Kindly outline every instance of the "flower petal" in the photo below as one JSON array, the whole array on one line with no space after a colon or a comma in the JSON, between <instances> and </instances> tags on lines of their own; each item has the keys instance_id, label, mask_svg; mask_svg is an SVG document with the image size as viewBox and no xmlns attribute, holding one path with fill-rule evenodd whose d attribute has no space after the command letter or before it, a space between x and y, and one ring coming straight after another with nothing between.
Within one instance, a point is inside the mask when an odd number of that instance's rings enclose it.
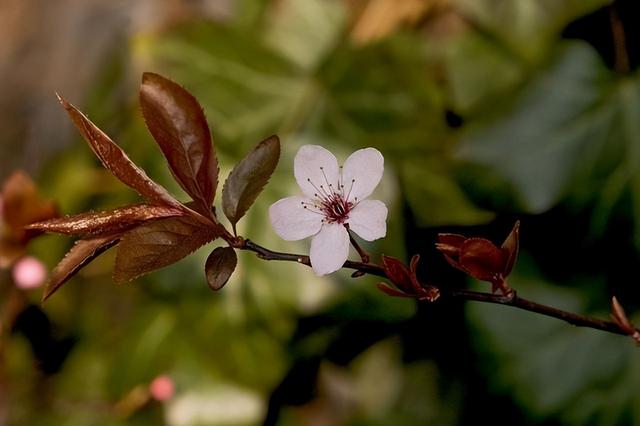
<instances>
[{"instance_id":1,"label":"flower petal","mask_svg":"<svg viewBox=\"0 0 640 426\"><path fill-rule=\"evenodd\" d=\"M339 169L336 157L330 152L321 146L313 145L304 145L298 151L294 160L294 174L298 184L302 190L304 194L310 198L314 198L316 194L323 191L330 192L329 185L333 188L337 188L339 177Z\"/></svg>"},{"instance_id":2,"label":"flower petal","mask_svg":"<svg viewBox=\"0 0 640 426\"><path fill-rule=\"evenodd\" d=\"M319 276L329 274L341 268L347 259L349 252L349 236L345 227L340 224L324 224L318 234L313 237L310 250L310 258L313 270Z\"/></svg>"},{"instance_id":3,"label":"flower petal","mask_svg":"<svg viewBox=\"0 0 640 426\"><path fill-rule=\"evenodd\" d=\"M302 239L317 234L322 226L322 215L304 208L304 203L311 203L307 198L294 196L282 199L271 205L269 209L269 218L273 228L280 237L288 241L293 241Z\"/></svg>"},{"instance_id":4,"label":"flower petal","mask_svg":"<svg viewBox=\"0 0 640 426\"><path fill-rule=\"evenodd\" d=\"M342 183L344 186L345 193L349 194L349 201L358 201L367 198L373 191L379 183L382 177L384 168L384 159L381 153L375 148L367 148L356 151L348 157L344 164L342 175Z\"/></svg>"},{"instance_id":5,"label":"flower petal","mask_svg":"<svg viewBox=\"0 0 640 426\"><path fill-rule=\"evenodd\" d=\"M350 229L363 239L367 241L372 241L386 236L386 220L388 212L386 205L382 202L378 200L364 200L359 203L349 214L348 224Z\"/></svg>"}]
</instances>

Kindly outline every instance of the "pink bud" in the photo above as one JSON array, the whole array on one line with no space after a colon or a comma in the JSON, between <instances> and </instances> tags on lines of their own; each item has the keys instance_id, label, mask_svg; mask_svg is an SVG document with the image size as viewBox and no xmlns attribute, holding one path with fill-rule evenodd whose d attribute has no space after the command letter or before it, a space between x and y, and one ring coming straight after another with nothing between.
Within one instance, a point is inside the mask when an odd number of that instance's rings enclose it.
<instances>
[{"instance_id":1,"label":"pink bud","mask_svg":"<svg viewBox=\"0 0 640 426\"><path fill-rule=\"evenodd\" d=\"M175 392L174 383L172 378L166 375L160 375L155 378L149 385L149 390L152 397L153 398L158 401L166 401L172 398Z\"/></svg>"},{"instance_id":2,"label":"pink bud","mask_svg":"<svg viewBox=\"0 0 640 426\"><path fill-rule=\"evenodd\" d=\"M47 271L43 263L35 257L30 256L26 256L16 262L12 269L12 273L13 279L17 287L24 290L34 289L40 287L44 282L47 275Z\"/></svg>"}]
</instances>

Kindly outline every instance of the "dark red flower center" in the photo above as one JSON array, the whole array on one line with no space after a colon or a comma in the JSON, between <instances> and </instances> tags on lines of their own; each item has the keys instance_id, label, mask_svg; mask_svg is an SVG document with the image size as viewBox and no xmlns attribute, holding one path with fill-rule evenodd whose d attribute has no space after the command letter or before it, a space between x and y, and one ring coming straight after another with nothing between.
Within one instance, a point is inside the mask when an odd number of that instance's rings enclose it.
<instances>
[{"instance_id":1,"label":"dark red flower center","mask_svg":"<svg viewBox=\"0 0 640 426\"><path fill-rule=\"evenodd\" d=\"M316 191L312 200L300 203L307 209L323 216L322 221L326 223L333 223L344 224L349 218L349 212L359 203L356 196L351 202L349 199L355 180L354 178L350 184L349 190L345 192L345 187L341 180L341 172L337 190L328 180L322 167L320 168L324 177L324 183L314 182L309 178L307 180L313 187Z\"/></svg>"}]
</instances>

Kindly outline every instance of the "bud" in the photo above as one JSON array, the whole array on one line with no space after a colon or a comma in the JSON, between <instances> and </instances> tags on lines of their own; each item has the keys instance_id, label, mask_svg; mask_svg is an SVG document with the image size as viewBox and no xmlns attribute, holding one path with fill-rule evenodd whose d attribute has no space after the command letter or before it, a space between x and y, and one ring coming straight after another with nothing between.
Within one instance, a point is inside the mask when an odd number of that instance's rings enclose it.
<instances>
[{"instance_id":1,"label":"bud","mask_svg":"<svg viewBox=\"0 0 640 426\"><path fill-rule=\"evenodd\" d=\"M379 283L378 288L382 291L391 296L413 298L420 300L427 300L431 302L435 301L440 295L438 289L431 285L424 285L416 278L417 266L420 258L419 255L414 255L411 260L409 268L399 259L389 256L382 255L382 259L383 267L388 278L394 284L395 288L385 283Z\"/></svg>"},{"instance_id":2,"label":"bud","mask_svg":"<svg viewBox=\"0 0 640 426\"><path fill-rule=\"evenodd\" d=\"M635 340L636 344L640 345L640 332L636 328L634 324L629 320L625 311L614 295L612 298L612 312L611 316L615 323L619 326L622 331L630 336Z\"/></svg>"},{"instance_id":3,"label":"bud","mask_svg":"<svg viewBox=\"0 0 640 426\"><path fill-rule=\"evenodd\" d=\"M499 248L490 241L483 238L468 238L462 235L454 234L439 234L436 247L450 264L456 268L479 280L492 283L493 291L500 289L505 295L511 292L504 279L510 274L516 262L519 249L519 220L503 243Z\"/></svg>"}]
</instances>

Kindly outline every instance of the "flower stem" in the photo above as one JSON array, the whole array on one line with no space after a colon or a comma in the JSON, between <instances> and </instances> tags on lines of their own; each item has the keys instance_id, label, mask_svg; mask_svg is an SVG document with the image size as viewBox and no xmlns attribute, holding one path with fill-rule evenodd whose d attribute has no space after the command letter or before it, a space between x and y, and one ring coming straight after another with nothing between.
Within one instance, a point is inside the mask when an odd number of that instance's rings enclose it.
<instances>
[{"instance_id":1,"label":"flower stem","mask_svg":"<svg viewBox=\"0 0 640 426\"><path fill-rule=\"evenodd\" d=\"M370 259L370 257L368 253L360 246L353 236L353 235L348 225L349 224L344 225L347 230L349 237L351 245L354 247L361 259L363 263L369 263Z\"/></svg>"}]
</instances>

